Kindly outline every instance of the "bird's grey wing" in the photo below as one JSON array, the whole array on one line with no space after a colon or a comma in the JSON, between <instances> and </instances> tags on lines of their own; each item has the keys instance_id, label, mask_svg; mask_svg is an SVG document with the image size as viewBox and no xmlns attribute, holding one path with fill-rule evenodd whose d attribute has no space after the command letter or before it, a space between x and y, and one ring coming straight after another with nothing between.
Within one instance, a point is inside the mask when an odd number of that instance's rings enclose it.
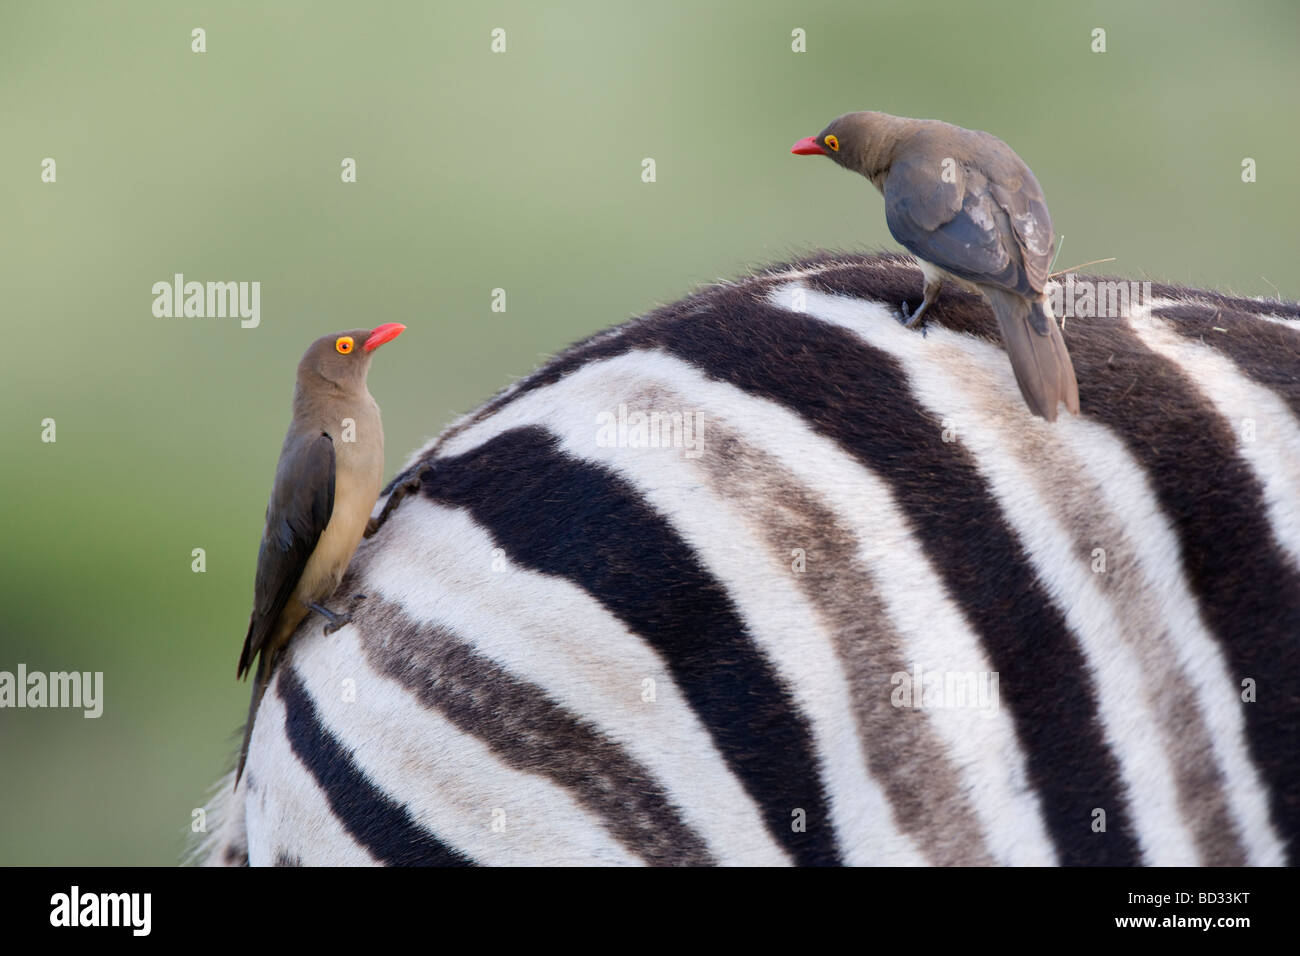
<instances>
[{"instance_id":1,"label":"bird's grey wing","mask_svg":"<svg viewBox=\"0 0 1300 956\"><path fill-rule=\"evenodd\" d=\"M990 284L1027 295L1035 291L1022 264L1018 243L1007 234L1008 216L991 189L989 181L982 171L958 163L945 168L941 159L902 158L894 163L883 184L887 224L893 237L916 256L968 281Z\"/></svg>"},{"instance_id":2,"label":"bird's grey wing","mask_svg":"<svg viewBox=\"0 0 1300 956\"><path fill-rule=\"evenodd\" d=\"M1054 244L1053 227L1042 190L1032 172L1013 154L992 164L986 172L989 179L989 191L1009 219L1020 254L1023 268L1029 285L1036 292L1042 292L1049 276Z\"/></svg>"},{"instance_id":3,"label":"bird's grey wing","mask_svg":"<svg viewBox=\"0 0 1300 956\"><path fill-rule=\"evenodd\" d=\"M314 436L308 435L295 442L287 442L278 465L258 557L253 610L238 669L239 677L250 668L298 583L304 568L332 515L335 489L335 454L332 439L323 433Z\"/></svg>"}]
</instances>

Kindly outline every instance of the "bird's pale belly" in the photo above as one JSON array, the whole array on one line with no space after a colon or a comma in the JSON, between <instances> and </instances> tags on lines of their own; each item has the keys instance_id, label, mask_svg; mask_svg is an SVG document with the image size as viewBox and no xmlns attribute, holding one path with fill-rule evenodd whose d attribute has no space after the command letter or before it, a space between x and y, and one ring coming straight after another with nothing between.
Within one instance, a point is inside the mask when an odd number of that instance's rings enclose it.
<instances>
[{"instance_id":1,"label":"bird's pale belly","mask_svg":"<svg viewBox=\"0 0 1300 956\"><path fill-rule=\"evenodd\" d=\"M294 600L303 605L322 602L332 594L342 577L353 554L361 541L365 527L382 485L381 477L372 479L353 476L348 480L341 471L336 480L334 507L331 518L306 564L293 594Z\"/></svg>"}]
</instances>

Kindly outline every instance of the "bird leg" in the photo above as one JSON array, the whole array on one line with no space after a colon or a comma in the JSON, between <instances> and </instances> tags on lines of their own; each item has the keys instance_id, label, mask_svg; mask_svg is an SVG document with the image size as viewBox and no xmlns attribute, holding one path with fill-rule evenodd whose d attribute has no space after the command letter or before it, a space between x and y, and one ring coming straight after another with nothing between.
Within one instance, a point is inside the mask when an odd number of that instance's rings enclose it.
<instances>
[{"instance_id":1,"label":"bird leg","mask_svg":"<svg viewBox=\"0 0 1300 956\"><path fill-rule=\"evenodd\" d=\"M920 327L923 337L925 333L924 316L931 304L937 299L942 286L942 281L932 281L927 278L924 286L922 303L915 313L909 314L907 302L902 302L900 322L909 329Z\"/></svg>"},{"instance_id":2,"label":"bird leg","mask_svg":"<svg viewBox=\"0 0 1300 956\"><path fill-rule=\"evenodd\" d=\"M364 538L369 538L379 531L391 513L400 503L406 495L419 489L421 482L418 472L396 486L391 493L378 517L369 519L364 534Z\"/></svg>"},{"instance_id":3,"label":"bird leg","mask_svg":"<svg viewBox=\"0 0 1300 956\"><path fill-rule=\"evenodd\" d=\"M328 619L323 631L324 635L329 635L351 622L351 617L349 613L338 614L317 603L311 603L306 606Z\"/></svg>"}]
</instances>

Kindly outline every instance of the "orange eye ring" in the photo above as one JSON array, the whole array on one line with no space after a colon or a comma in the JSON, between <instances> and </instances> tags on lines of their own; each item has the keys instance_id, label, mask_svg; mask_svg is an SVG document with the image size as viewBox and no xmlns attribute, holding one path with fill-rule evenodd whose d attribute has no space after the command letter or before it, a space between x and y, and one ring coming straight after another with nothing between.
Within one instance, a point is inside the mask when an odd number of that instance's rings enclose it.
<instances>
[{"instance_id":1,"label":"orange eye ring","mask_svg":"<svg viewBox=\"0 0 1300 956\"><path fill-rule=\"evenodd\" d=\"M341 354L348 354L353 350L354 344L354 339L350 336L342 336L336 340L335 348Z\"/></svg>"},{"instance_id":2,"label":"orange eye ring","mask_svg":"<svg viewBox=\"0 0 1300 956\"><path fill-rule=\"evenodd\" d=\"M824 139L825 145L833 151L839 151L840 145L837 137L833 134L828 134Z\"/></svg>"}]
</instances>

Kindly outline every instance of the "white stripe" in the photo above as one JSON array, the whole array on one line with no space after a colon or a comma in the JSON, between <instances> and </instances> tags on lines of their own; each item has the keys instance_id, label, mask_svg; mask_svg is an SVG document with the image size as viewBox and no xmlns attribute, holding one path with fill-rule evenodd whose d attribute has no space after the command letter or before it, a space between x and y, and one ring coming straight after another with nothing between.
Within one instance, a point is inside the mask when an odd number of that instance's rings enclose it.
<instances>
[{"instance_id":1,"label":"white stripe","mask_svg":"<svg viewBox=\"0 0 1300 956\"><path fill-rule=\"evenodd\" d=\"M364 566L367 594L381 594L414 619L444 623L457 637L516 676L539 686L556 703L597 726L651 772L683 814L683 820L724 864L773 865L791 862L767 833L759 810L731 773L657 654L582 589L563 579L526 570L498 554L490 535L464 511L410 498L401 505L403 521L390 524L384 544ZM642 700L643 680L654 680L655 701Z\"/></svg>"},{"instance_id":2,"label":"white stripe","mask_svg":"<svg viewBox=\"0 0 1300 956\"><path fill-rule=\"evenodd\" d=\"M1284 327L1295 333L1300 334L1300 318L1283 317L1269 314L1262 312L1254 313L1256 318ZM1211 304L1207 303L1210 308L1214 306Z\"/></svg>"}]
</instances>

